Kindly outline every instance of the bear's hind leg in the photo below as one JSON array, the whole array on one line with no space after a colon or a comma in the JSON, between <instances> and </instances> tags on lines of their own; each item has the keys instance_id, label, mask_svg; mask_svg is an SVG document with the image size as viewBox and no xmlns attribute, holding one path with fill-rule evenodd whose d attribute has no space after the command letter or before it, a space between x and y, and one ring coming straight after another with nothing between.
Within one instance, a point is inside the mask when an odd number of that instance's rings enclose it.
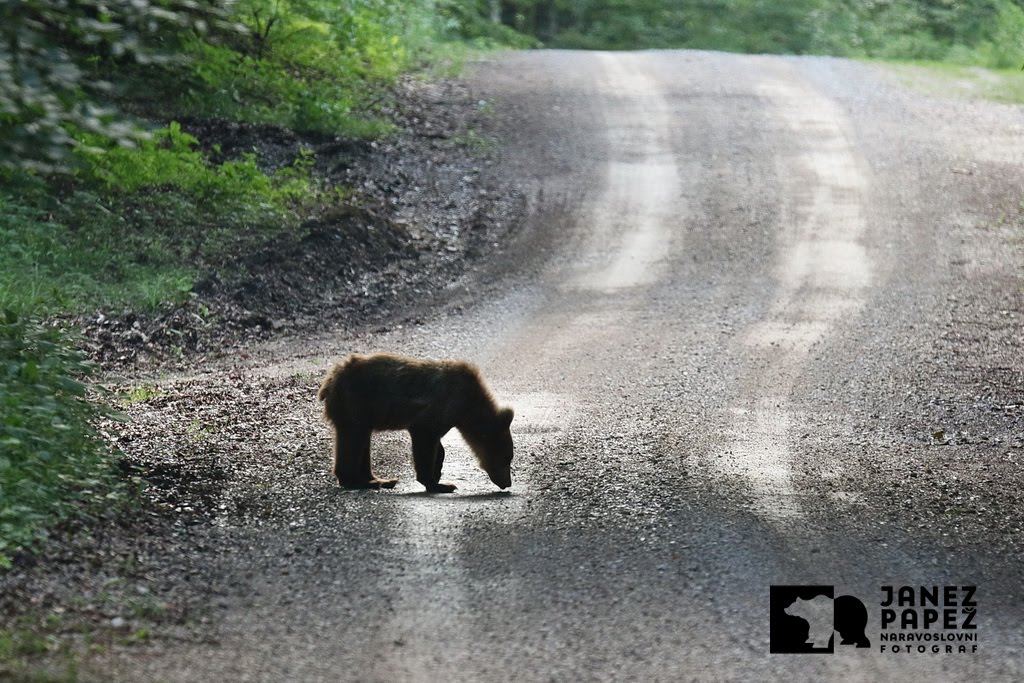
<instances>
[{"instance_id":1,"label":"bear's hind leg","mask_svg":"<svg viewBox=\"0 0 1024 683\"><path fill-rule=\"evenodd\" d=\"M334 473L341 487L353 489L366 488L393 488L397 483L398 479L379 479L372 472L370 456L371 432L367 429L338 429L336 433L336 447Z\"/></svg>"},{"instance_id":2,"label":"bear's hind leg","mask_svg":"<svg viewBox=\"0 0 1024 683\"><path fill-rule=\"evenodd\" d=\"M457 487L453 484L440 482L440 473L444 458L444 450L439 438L428 433L410 430L412 441L414 464L418 481L425 486L427 491L433 493L452 493Z\"/></svg>"}]
</instances>

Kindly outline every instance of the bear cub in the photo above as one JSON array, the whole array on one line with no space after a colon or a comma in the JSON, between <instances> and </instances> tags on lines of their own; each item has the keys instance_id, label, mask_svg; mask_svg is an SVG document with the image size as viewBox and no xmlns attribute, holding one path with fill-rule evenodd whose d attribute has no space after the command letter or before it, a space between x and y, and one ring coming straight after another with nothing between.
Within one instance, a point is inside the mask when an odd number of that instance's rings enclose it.
<instances>
[{"instance_id":1,"label":"bear cub","mask_svg":"<svg viewBox=\"0 0 1024 683\"><path fill-rule=\"evenodd\" d=\"M393 488L398 479L379 479L371 469L370 445L372 431L408 430L411 436L413 457L417 479L431 493L449 493L457 488L452 484L439 482L445 453L440 439L454 427L459 431L492 481L501 489L510 488L513 448L510 427L514 414L511 408L498 406L475 366L460 360L425 360L384 353L371 354L353 354L334 366L322 383L317 396L324 404L325 417L332 424L335 434L333 474L343 488Z\"/></svg>"}]
</instances>

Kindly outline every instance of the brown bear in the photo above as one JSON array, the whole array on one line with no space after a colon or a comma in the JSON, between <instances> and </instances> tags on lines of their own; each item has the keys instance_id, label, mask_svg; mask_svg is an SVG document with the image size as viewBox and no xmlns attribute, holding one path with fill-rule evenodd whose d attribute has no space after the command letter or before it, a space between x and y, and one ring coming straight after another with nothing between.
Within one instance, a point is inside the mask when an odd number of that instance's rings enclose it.
<instances>
[{"instance_id":1,"label":"brown bear","mask_svg":"<svg viewBox=\"0 0 1024 683\"><path fill-rule=\"evenodd\" d=\"M333 472L340 485L347 488L393 488L398 479L380 479L372 473L370 453L371 433L375 431L408 430L411 436L413 456L417 479L429 492L446 493L456 490L455 485L439 482L445 453L440 440L453 427L457 428L492 481L501 489L510 488L513 448L510 427L514 414L511 408L499 408L476 367L462 360L423 360L385 353L369 354L352 354L333 368L320 386L318 397L324 404L325 416L335 429L335 452Z\"/></svg>"}]
</instances>

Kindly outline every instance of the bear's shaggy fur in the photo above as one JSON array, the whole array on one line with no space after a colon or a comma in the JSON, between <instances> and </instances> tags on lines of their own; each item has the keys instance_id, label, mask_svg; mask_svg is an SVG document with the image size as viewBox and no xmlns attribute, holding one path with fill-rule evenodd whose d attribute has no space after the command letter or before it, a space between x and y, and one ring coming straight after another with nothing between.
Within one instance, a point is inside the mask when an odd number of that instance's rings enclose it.
<instances>
[{"instance_id":1,"label":"bear's shaggy fur","mask_svg":"<svg viewBox=\"0 0 1024 683\"><path fill-rule=\"evenodd\" d=\"M513 445L509 427L514 415L512 408L499 408L475 366L459 360L425 360L384 353L367 355L353 353L333 368L320 386L318 397L324 404L325 416L335 430L335 452L333 472L341 486L348 488L393 488L398 479L380 479L372 473L370 451L372 431L408 430L411 436L413 456L417 479L429 492L453 492L455 485L439 482L445 452L439 440L452 428L457 428L492 481L503 490L511 485L511 467Z\"/></svg>"}]
</instances>

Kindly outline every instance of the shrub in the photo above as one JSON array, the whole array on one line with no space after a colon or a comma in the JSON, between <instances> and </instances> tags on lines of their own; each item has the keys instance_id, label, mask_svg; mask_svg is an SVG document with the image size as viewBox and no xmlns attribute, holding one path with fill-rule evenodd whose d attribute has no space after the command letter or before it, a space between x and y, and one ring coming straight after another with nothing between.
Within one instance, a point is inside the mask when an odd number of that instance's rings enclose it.
<instances>
[{"instance_id":1,"label":"shrub","mask_svg":"<svg viewBox=\"0 0 1024 683\"><path fill-rule=\"evenodd\" d=\"M998 11L994 28L991 39L981 46L978 51L981 63L985 66L992 68L1021 68L1024 63L1024 9L1008 0L1002 0L998 5Z\"/></svg>"},{"instance_id":2,"label":"shrub","mask_svg":"<svg viewBox=\"0 0 1024 683\"><path fill-rule=\"evenodd\" d=\"M98 511L129 499L126 487L118 484L114 471L114 454L105 446L94 425L103 411L88 400L85 379L93 368L72 348L65 333L18 316L9 311L0 315L0 567L10 566L12 552L31 546L46 535L47 529L63 521L93 517Z\"/></svg>"},{"instance_id":3,"label":"shrub","mask_svg":"<svg viewBox=\"0 0 1024 683\"><path fill-rule=\"evenodd\" d=\"M319 66L281 62L275 52L272 58L258 59L221 46L195 42L193 46L195 58L191 68L191 83L179 97L177 108L196 116L275 125L303 132L360 137L371 137L388 132L392 128L381 121L368 120L355 112L372 87L352 75L332 73L339 61L348 61L340 52L313 59L313 50L303 55Z\"/></svg>"},{"instance_id":4,"label":"shrub","mask_svg":"<svg viewBox=\"0 0 1024 683\"><path fill-rule=\"evenodd\" d=\"M217 203L225 201L244 202L254 201L272 196L273 186L269 178L261 172L252 156L246 156L240 161L230 161L218 166L208 164L201 152L195 149L198 142L195 137L182 131L178 122L173 122L166 128L157 130L137 148L115 145L99 146L105 144L102 139L83 135L82 139L93 144L78 146L76 155L84 162L79 169L79 176L88 181L101 183L108 188L130 193L153 187L173 187L186 191L204 202Z\"/></svg>"},{"instance_id":5,"label":"shrub","mask_svg":"<svg viewBox=\"0 0 1024 683\"><path fill-rule=\"evenodd\" d=\"M0 167L52 171L64 168L74 141L65 128L69 125L114 139L127 140L135 137L136 130L103 104L116 85L104 79L94 65L104 58L112 64L128 60L150 63L181 58L175 51L181 36L204 30L213 23L223 24L223 8L217 1L198 3L191 0L165 0L153 3L130 0L71 2L64 0L23 0L0 5Z\"/></svg>"}]
</instances>

